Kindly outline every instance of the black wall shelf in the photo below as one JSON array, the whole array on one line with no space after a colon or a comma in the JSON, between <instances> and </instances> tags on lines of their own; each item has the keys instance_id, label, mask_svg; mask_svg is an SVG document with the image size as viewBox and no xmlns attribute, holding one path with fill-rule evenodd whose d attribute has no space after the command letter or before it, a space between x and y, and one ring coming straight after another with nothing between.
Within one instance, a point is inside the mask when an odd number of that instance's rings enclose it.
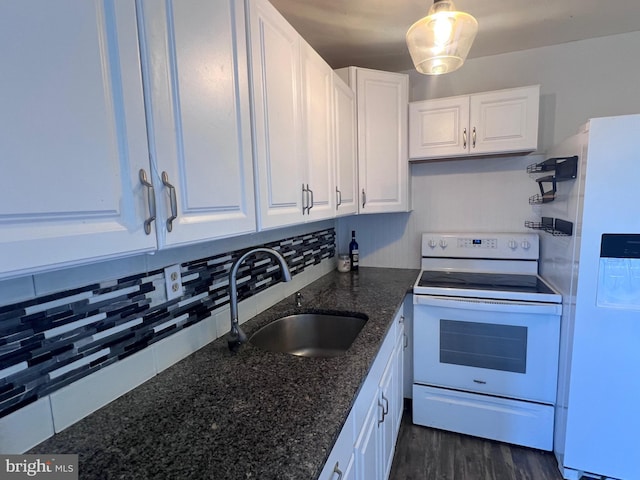
<instances>
[{"instance_id":1,"label":"black wall shelf","mask_svg":"<svg viewBox=\"0 0 640 480\"><path fill-rule=\"evenodd\" d=\"M527 173L555 172L553 174L537 178L536 181L539 185L540 193L529 197L529 204L542 204L554 201L557 190L557 182L565 181L575 179L577 175L577 170L578 156L571 157L559 157L551 158L539 163L532 164L527 166ZM551 188L546 190L543 184L551 183Z\"/></svg>"},{"instance_id":2,"label":"black wall shelf","mask_svg":"<svg viewBox=\"0 0 640 480\"><path fill-rule=\"evenodd\" d=\"M549 217L541 217L541 222L525 221L525 227L532 229L541 230L546 232L555 236L573 236L573 223L562 219Z\"/></svg>"}]
</instances>

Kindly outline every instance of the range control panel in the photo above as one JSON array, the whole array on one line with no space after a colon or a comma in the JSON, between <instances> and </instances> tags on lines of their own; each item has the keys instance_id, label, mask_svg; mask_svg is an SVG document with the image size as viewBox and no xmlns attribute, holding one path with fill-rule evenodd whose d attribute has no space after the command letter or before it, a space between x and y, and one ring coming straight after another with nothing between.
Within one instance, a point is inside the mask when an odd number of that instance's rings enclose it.
<instances>
[{"instance_id":1,"label":"range control panel","mask_svg":"<svg viewBox=\"0 0 640 480\"><path fill-rule=\"evenodd\" d=\"M458 248L475 248L496 249L499 241L495 238L458 238Z\"/></svg>"},{"instance_id":2,"label":"range control panel","mask_svg":"<svg viewBox=\"0 0 640 480\"><path fill-rule=\"evenodd\" d=\"M470 258L507 259L537 260L539 255L539 236L534 233L458 233L454 234L444 233L422 233L422 257L431 257Z\"/></svg>"}]
</instances>

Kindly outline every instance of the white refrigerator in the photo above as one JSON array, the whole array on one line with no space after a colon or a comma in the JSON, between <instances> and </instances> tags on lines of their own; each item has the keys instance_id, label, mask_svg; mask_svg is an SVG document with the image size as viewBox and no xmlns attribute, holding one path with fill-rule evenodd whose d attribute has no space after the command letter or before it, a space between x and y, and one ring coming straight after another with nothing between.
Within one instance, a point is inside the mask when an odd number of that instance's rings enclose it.
<instances>
[{"instance_id":1,"label":"white refrigerator","mask_svg":"<svg viewBox=\"0 0 640 480\"><path fill-rule=\"evenodd\" d=\"M576 178L561 178L556 182L546 181L544 203L537 203L533 197L532 218L528 226L546 227L547 232L541 233L541 252L540 273L563 294L558 395L555 416L554 449L564 479L577 480L583 475L599 478L640 479L640 120L640 114L591 119L580 132L553 149L547 156L558 161L578 155ZM561 232L552 227L557 220L573 223L572 234L567 236L566 222ZM553 170L530 174L535 180L543 176L553 179Z\"/></svg>"}]
</instances>

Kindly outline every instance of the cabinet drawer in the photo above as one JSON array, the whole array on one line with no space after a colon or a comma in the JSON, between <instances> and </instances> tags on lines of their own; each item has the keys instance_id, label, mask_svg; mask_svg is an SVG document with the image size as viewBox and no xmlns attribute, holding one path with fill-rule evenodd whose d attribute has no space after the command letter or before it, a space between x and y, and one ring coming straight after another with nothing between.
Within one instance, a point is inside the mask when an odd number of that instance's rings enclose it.
<instances>
[{"instance_id":1,"label":"cabinet drawer","mask_svg":"<svg viewBox=\"0 0 640 480\"><path fill-rule=\"evenodd\" d=\"M553 447L554 406L519 401L515 400L431 387L415 384L413 388L413 422L417 424L441 429L550 451Z\"/></svg>"}]
</instances>

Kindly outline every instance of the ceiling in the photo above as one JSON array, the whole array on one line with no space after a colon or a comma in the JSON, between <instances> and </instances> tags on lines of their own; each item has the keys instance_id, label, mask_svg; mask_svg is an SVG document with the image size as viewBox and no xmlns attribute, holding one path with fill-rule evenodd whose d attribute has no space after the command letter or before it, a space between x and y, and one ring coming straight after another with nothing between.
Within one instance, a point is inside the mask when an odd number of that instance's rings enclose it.
<instances>
[{"instance_id":1,"label":"ceiling","mask_svg":"<svg viewBox=\"0 0 640 480\"><path fill-rule=\"evenodd\" d=\"M351 65L390 71L401 71L413 68L405 43L405 34L410 25L425 15L433 0L270 0L302 36L334 69ZM640 30L640 0L454 0L457 9L471 14L478 20L479 30L468 58L485 56Z\"/></svg>"}]
</instances>

